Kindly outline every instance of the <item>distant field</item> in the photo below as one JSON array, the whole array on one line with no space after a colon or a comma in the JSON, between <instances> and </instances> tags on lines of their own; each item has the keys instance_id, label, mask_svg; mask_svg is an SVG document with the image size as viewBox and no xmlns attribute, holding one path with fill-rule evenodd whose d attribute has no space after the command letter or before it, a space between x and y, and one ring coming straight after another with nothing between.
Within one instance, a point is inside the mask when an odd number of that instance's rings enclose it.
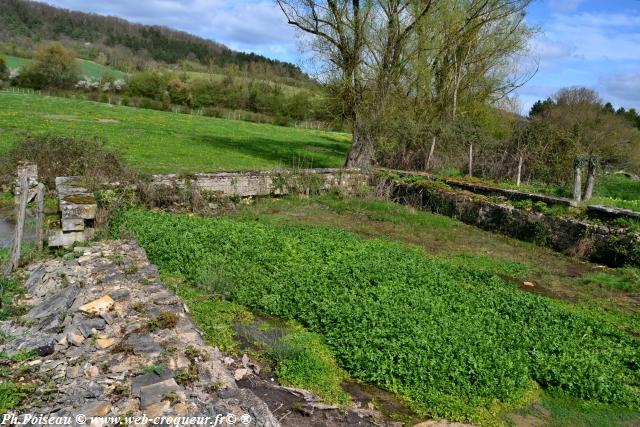
<instances>
[{"instance_id":1,"label":"distant field","mask_svg":"<svg viewBox=\"0 0 640 427\"><path fill-rule=\"evenodd\" d=\"M38 134L49 133L57 135L104 138L107 142L107 147L121 154L129 163L143 172L156 173L185 173L230 170L264 169L302 164L309 167L337 167L343 164L351 138L345 134L306 130L189 115L178 114L126 107L72 99L0 92L0 153L29 133Z\"/></svg>"},{"instance_id":2,"label":"distant field","mask_svg":"<svg viewBox=\"0 0 640 427\"><path fill-rule=\"evenodd\" d=\"M83 75L89 77L98 78L108 73L112 74L115 78L124 78L125 73L115 69L107 67L91 61L79 59L79 63L82 68ZM32 59L9 56L4 56L7 64L10 69L16 69L24 66L30 63Z\"/></svg>"}]
</instances>

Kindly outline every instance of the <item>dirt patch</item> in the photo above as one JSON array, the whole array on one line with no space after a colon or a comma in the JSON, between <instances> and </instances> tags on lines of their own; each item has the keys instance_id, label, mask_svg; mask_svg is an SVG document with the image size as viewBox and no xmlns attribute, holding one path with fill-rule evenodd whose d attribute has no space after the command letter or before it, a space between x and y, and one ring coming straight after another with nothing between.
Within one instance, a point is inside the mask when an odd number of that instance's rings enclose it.
<instances>
[{"instance_id":1,"label":"dirt patch","mask_svg":"<svg viewBox=\"0 0 640 427\"><path fill-rule=\"evenodd\" d=\"M66 115L48 114L43 115L46 119L64 121L76 121L80 120L80 117L72 115Z\"/></svg>"},{"instance_id":2,"label":"dirt patch","mask_svg":"<svg viewBox=\"0 0 640 427\"><path fill-rule=\"evenodd\" d=\"M511 421L518 427L540 427L545 425L545 420L532 416L524 416L522 415L514 414L510 416Z\"/></svg>"},{"instance_id":3,"label":"dirt patch","mask_svg":"<svg viewBox=\"0 0 640 427\"><path fill-rule=\"evenodd\" d=\"M287 427L307 427L330 426L343 427L360 426L364 427L383 426L399 426L400 424L382 422L374 417L365 415L348 409L346 410L332 407L324 408L320 405L311 404L304 399L289 391L275 387L275 378L267 376L253 376L237 381L239 387L251 390L255 395L264 401L281 425Z\"/></svg>"},{"instance_id":4,"label":"dirt patch","mask_svg":"<svg viewBox=\"0 0 640 427\"><path fill-rule=\"evenodd\" d=\"M120 123L120 121L119 120L111 119L97 119L97 122L105 124L116 123Z\"/></svg>"}]
</instances>

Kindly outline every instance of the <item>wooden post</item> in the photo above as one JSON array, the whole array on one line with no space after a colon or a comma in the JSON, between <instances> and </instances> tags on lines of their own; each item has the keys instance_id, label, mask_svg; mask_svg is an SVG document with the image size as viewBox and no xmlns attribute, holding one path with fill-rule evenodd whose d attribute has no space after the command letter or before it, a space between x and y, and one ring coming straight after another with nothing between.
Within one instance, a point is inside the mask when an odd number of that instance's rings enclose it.
<instances>
[{"instance_id":1,"label":"wooden post","mask_svg":"<svg viewBox=\"0 0 640 427\"><path fill-rule=\"evenodd\" d=\"M29 186L27 177L23 176L20 180L20 204L19 204L17 220L14 236L12 251L10 257L9 263L5 271L5 276L9 276L18 266L21 253L21 246L25 220L26 210L29 194Z\"/></svg>"},{"instance_id":2,"label":"wooden post","mask_svg":"<svg viewBox=\"0 0 640 427\"><path fill-rule=\"evenodd\" d=\"M44 207L45 197L45 187L43 183L39 183L37 187L37 192L36 199L37 203L36 222L36 245L39 250L42 250L44 245L44 225L45 211Z\"/></svg>"},{"instance_id":3,"label":"wooden post","mask_svg":"<svg viewBox=\"0 0 640 427\"><path fill-rule=\"evenodd\" d=\"M585 194L582 201L588 201L593 197L593 193L595 184L596 176L596 171L598 164L598 160L594 155L589 158L588 168L588 172L586 185Z\"/></svg>"},{"instance_id":4,"label":"wooden post","mask_svg":"<svg viewBox=\"0 0 640 427\"><path fill-rule=\"evenodd\" d=\"M573 199L577 202L581 202L582 196L581 172L581 161L577 158L574 167L575 169Z\"/></svg>"},{"instance_id":5,"label":"wooden post","mask_svg":"<svg viewBox=\"0 0 640 427\"><path fill-rule=\"evenodd\" d=\"M425 171L428 171L430 168L431 161L433 156L436 143L436 137L434 136L432 140L432 142L428 156L426 162L425 167Z\"/></svg>"},{"instance_id":6,"label":"wooden post","mask_svg":"<svg viewBox=\"0 0 640 427\"><path fill-rule=\"evenodd\" d=\"M469 149L469 174L468 172L469 177L473 177L473 143L471 143Z\"/></svg>"},{"instance_id":7,"label":"wooden post","mask_svg":"<svg viewBox=\"0 0 640 427\"><path fill-rule=\"evenodd\" d=\"M516 186L520 188L521 182L522 171L523 165L523 158L522 154L519 158L517 173Z\"/></svg>"}]
</instances>

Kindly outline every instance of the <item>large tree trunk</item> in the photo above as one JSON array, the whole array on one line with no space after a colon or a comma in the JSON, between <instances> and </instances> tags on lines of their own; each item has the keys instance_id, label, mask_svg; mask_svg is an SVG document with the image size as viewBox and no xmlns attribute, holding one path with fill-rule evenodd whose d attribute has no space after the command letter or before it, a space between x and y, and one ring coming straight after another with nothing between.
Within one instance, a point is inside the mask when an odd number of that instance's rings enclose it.
<instances>
[{"instance_id":1,"label":"large tree trunk","mask_svg":"<svg viewBox=\"0 0 640 427\"><path fill-rule=\"evenodd\" d=\"M589 161L588 169L588 173L586 185L585 194L583 200L585 201L590 200L593 196L593 192L595 184L596 176L595 178L596 172L596 162L591 158Z\"/></svg>"},{"instance_id":2,"label":"large tree trunk","mask_svg":"<svg viewBox=\"0 0 640 427\"><path fill-rule=\"evenodd\" d=\"M346 160L345 166L352 168L368 168L373 164L374 146L370 134L366 131L365 127L356 120L353 129L353 141Z\"/></svg>"},{"instance_id":3,"label":"large tree trunk","mask_svg":"<svg viewBox=\"0 0 640 427\"><path fill-rule=\"evenodd\" d=\"M575 167L574 189L573 193L573 197L575 201L580 202L581 200L582 194L581 173L581 166L578 164L576 164Z\"/></svg>"}]
</instances>

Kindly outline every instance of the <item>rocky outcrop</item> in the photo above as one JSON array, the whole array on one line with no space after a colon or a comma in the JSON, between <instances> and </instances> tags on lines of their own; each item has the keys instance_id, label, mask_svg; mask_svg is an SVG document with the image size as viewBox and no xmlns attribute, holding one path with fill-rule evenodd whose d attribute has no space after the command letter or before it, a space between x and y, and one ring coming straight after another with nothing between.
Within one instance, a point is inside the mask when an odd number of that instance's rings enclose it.
<instances>
[{"instance_id":1,"label":"rocky outcrop","mask_svg":"<svg viewBox=\"0 0 640 427\"><path fill-rule=\"evenodd\" d=\"M232 414L236 420L250 420L249 425L266 427L279 425L264 402L249 390L239 388L234 377L235 371L229 371L219 350L206 345L183 304L160 280L157 269L147 261L145 252L134 242L99 242L85 248L77 248L63 260L52 260L31 265L26 283L27 293L18 303L25 307L25 314L17 321L0 322L1 341L0 350L14 360L15 383L34 384L33 393L16 412L70 417L79 425L75 417L80 414L87 416L211 416Z\"/></svg>"}]
</instances>

